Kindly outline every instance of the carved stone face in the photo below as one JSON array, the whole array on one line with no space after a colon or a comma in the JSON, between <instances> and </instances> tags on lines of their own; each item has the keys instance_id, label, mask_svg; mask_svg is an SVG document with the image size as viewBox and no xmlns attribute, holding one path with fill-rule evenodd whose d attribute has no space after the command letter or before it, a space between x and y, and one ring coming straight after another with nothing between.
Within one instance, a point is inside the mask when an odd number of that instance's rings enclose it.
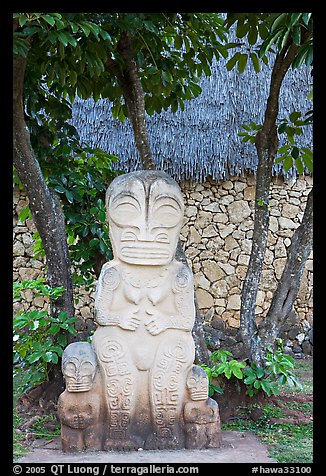
<instances>
[{"instance_id":1,"label":"carved stone face","mask_svg":"<svg viewBox=\"0 0 326 476\"><path fill-rule=\"evenodd\" d=\"M187 386L189 390L190 394L192 400L196 401L201 400L206 400L208 396L208 378L205 372L201 367L194 365L191 370L188 377L187 382Z\"/></svg>"},{"instance_id":2,"label":"carved stone face","mask_svg":"<svg viewBox=\"0 0 326 476\"><path fill-rule=\"evenodd\" d=\"M183 220L184 205L181 192L176 182L163 172L153 171L140 171L123 175L114 179L107 191L106 197L107 215L109 223L111 240L115 257L126 263L140 265L164 265L170 263L174 256Z\"/></svg>"},{"instance_id":3,"label":"carved stone face","mask_svg":"<svg viewBox=\"0 0 326 476\"><path fill-rule=\"evenodd\" d=\"M62 360L62 370L66 383L66 389L70 392L80 392L89 391L91 388L95 377L97 362L96 355L91 345L85 342L75 342L77 343L72 343L67 346L63 353Z\"/></svg>"}]
</instances>

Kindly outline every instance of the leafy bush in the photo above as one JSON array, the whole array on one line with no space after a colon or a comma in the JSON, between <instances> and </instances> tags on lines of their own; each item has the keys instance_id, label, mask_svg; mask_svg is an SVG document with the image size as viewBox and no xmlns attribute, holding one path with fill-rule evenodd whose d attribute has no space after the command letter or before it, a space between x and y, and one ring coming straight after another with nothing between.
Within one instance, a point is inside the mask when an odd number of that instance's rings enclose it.
<instances>
[{"instance_id":1,"label":"leafy bush","mask_svg":"<svg viewBox=\"0 0 326 476\"><path fill-rule=\"evenodd\" d=\"M268 396L280 394L280 385L288 385L302 390L302 385L292 372L295 366L295 361L291 356L284 353L281 339L277 339L277 350L267 349L265 364L262 368L258 366L253 362L247 362L231 359L232 353L225 350L218 350L211 353L211 365L207 366L203 364L201 366L205 371L208 377L209 383L209 396L213 396L214 392L221 394L224 390L214 382L215 377L223 376L228 379L235 378L243 381L247 388L246 394L252 396L261 391L265 392Z\"/></svg>"},{"instance_id":2,"label":"leafy bush","mask_svg":"<svg viewBox=\"0 0 326 476\"><path fill-rule=\"evenodd\" d=\"M109 184L118 173L113 170L113 163L117 158L99 149L93 149L86 147L80 147L71 140L68 144L55 146L52 150L53 160L42 165L42 169L49 187L59 194L65 216L66 224L67 239L71 261L73 265L73 281L75 286L85 285L87 290L94 284L94 267L101 256L104 261L112 259L112 252L106 215L104 199L106 190ZM45 255L40 236L37 231L32 237L35 241L34 250L34 259ZM23 222L27 217L32 218L28 204L20 213L18 219Z\"/></svg>"},{"instance_id":3,"label":"leafy bush","mask_svg":"<svg viewBox=\"0 0 326 476\"><path fill-rule=\"evenodd\" d=\"M232 353L226 350L218 350L213 352L211 356L212 366L207 366L204 364L200 365L205 371L208 377L209 381L209 396L213 396L214 392L221 394L223 392L222 388L217 385L213 384L213 379L223 374L228 380L232 377L242 380L243 378L243 373L242 369L246 367L246 363L238 361L234 359L228 361L228 358L232 356Z\"/></svg>"},{"instance_id":4,"label":"leafy bush","mask_svg":"<svg viewBox=\"0 0 326 476\"><path fill-rule=\"evenodd\" d=\"M75 335L76 331L72 325L76 322L76 318L68 317L66 312L59 312L57 317L52 317L47 310L40 310L37 309L29 311L20 310L14 317L13 325L14 376L20 374L21 378L20 380L21 390L24 391L41 383L47 378L50 364L57 364L68 342L67 333ZM47 296L54 300L61 296L64 290L63 286L52 288L45 284L45 278L39 278L35 280L18 282L13 285L13 293L14 301L22 301L23 299L21 292L27 289L33 290L35 296Z\"/></svg>"}]
</instances>

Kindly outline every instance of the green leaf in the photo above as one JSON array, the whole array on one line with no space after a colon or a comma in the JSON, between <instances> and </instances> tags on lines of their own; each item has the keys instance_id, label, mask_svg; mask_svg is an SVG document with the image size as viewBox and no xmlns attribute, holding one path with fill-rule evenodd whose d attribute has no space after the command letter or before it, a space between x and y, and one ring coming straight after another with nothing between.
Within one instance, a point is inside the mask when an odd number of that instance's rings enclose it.
<instances>
[{"instance_id":1,"label":"green leaf","mask_svg":"<svg viewBox=\"0 0 326 476\"><path fill-rule=\"evenodd\" d=\"M54 26L55 22L55 20L51 15L47 14L43 15L42 17L46 22L52 26Z\"/></svg>"},{"instance_id":2,"label":"green leaf","mask_svg":"<svg viewBox=\"0 0 326 476\"><path fill-rule=\"evenodd\" d=\"M296 24L297 24L297 23L300 18L302 14L303 13L293 13L291 16L291 24L292 26Z\"/></svg>"},{"instance_id":3,"label":"green leaf","mask_svg":"<svg viewBox=\"0 0 326 476\"><path fill-rule=\"evenodd\" d=\"M68 42L68 38L66 34L64 32L60 31L58 31L57 35L58 35L60 42L65 46L67 46Z\"/></svg>"},{"instance_id":4,"label":"green leaf","mask_svg":"<svg viewBox=\"0 0 326 476\"><path fill-rule=\"evenodd\" d=\"M48 332L49 332L49 334L53 335L58 333L59 331L60 333L60 326L57 324L52 324Z\"/></svg>"},{"instance_id":5,"label":"green leaf","mask_svg":"<svg viewBox=\"0 0 326 476\"><path fill-rule=\"evenodd\" d=\"M292 149L291 154L293 158L293 159L297 159L299 155L299 151L298 147L294 146Z\"/></svg>"},{"instance_id":6,"label":"green leaf","mask_svg":"<svg viewBox=\"0 0 326 476\"><path fill-rule=\"evenodd\" d=\"M312 14L310 13L303 13L302 16L303 23L307 26L308 26L309 21Z\"/></svg>"},{"instance_id":7,"label":"green leaf","mask_svg":"<svg viewBox=\"0 0 326 476\"><path fill-rule=\"evenodd\" d=\"M250 375L252 376L249 376L244 379L244 383L247 385L249 385L253 383L256 379L256 376L254 375Z\"/></svg>"},{"instance_id":8,"label":"green leaf","mask_svg":"<svg viewBox=\"0 0 326 476\"><path fill-rule=\"evenodd\" d=\"M271 28L271 32L273 32L278 28L283 25L285 25L285 22L287 17L287 13L283 13L276 17L276 18L273 23Z\"/></svg>"},{"instance_id":9,"label":"green leaf","mask_svg":"<svg viewBox=\"0 0 326 476\"><path fill-rule=\"evenodd\" d=\"M286 382L286 376L283 374L282 373L279 377L279 381L281 385L284 385Z\"/></svg>"},{"instance_id":10,"label":"green leaf","mask_svg":"<svg viewBox=\"0 0 326 476\"><path fill-rule=\"evenodd\" d=\"M304 153L301 156L302 159L305 165L312 174L313 172L313 164L312 160L310 156Z\"/></svg>"},{"instance_id":11,"label":"green leaf","mask_svg":"<svg viewBox=\"0 0 326 476\"><path fill-rule=\"evenodd\" d=\"M68 190L67 191L66 189L65 194L69 203L73 203L74 199L74 194Z\"/></svg>"},{"instance_id":12,"label":"green leaf","mask_svg":"<svg viewBox=\"0 0 326 476\"><path fill-rule=\"evenodd\" d=\"M295 161L295 165L297 170L300 175L304 173L304 166L299 156Z\"/></svg>"},{"instance_id":13,"label":"green leaf","mask_svg":"<svg viewBox=\"0 0 326 476\"><path fill-rule=\"evenodd\" d=\"M259 25L258 23L258 29L260 36L262 40L265 40L269 34L268 30L265 24L264 23L260 23Z\"/></svg>"},{"instance_id":14,"label":"green leaf","mask_svg":"<svg viewBox=\"0 0 326 476\"><path fill-rule=\"evenodd\" d=\"M67 344L67 336L63 334L59 334L56 338L56 339L58 343L61 347L65 347Z\"/></svg>"},{"instance_id":15,"label":"green leaf","mask_svg":"<svg viewBox=\"0 0 326 476\"><path fill-rule=\"evenodd\" d=\"M292 156L287 156L284 161L283 167L285 172L287 173L290 169L292 167L292 163L293 161Z\"/></svg>"},{"instance_id":16,"label":"green leaf","mask_svg":"<svg viewBox=\"0 0 326 476\"><path fill-rule=\"evenodd\" d=\"M228 71L232 70L235 65L239 59L240 57L240 53L238 52L226 63L226 67L227 71Z\"/></svg>"},{"instance_id":17,"label":"green leaf","mask_svg":"<svg viewBox=\"0 0 326 476\"><path fill-rule=\"evenodd\" d=\"M280 134L282 133L287 129L288 125L286 122L284 122L278 126L278 133Z\"/></svg>"},{"instance_id":18,"label":"green leaf","mask_svg":"<svg viewBox=\"0 0 326 476\"><path fill-rule=\"evenodd\" d=\"M245 69L247 64L248 56L247 54L240 54L240 57L238 61L238 69L239 73L243 73Z\"/></svg>"},{"instance_id":19,"label":"green leaf","mask_svg":"<svg viewBox=\"0 0 326 476\"><path fill-rule=\"evenodd\" d=\"M87 24L81 23L80 22L79 26L84 33L86 37L88 37L91 31Z\"/></svg>"},{"instance_id":20,"label":"green leaf","mask_svg":"<svg viewBox=\"0 0 326 476\"><path fill-rule=\"evenodd\" d=\"M277 39L281 36L283 32L283 28L281 28L279 29L270 35L264 41L258 53L258 56L261 58L265 55L270 48L272 44L276 42Z\"/></svg>"},{"instance_id":21,"label":"green leaf","mask_svg":"<svg viewBox=\"0 0 326 476\"><path fill-rule=\"evenodd\" d=\"M244 22L243 20L239 20L237 24L236 34L238 38L243 38L247 33L249 29L249 24Z\"/></svg>"},{"instance_id":22,"label":"green leaf","mask_svg":"<svg viewBox=\"0 0 326 476\"><path fill-rule=\"evenodd\" d=\"M272 393L271 390L269 382L265 381L261 381L261 387L266 394L270 397Z\"/></svg>"},{"instance_id":23,"label":"green leaf","mask_svg":"<svg viewBox=\"0 0 326 476\"><path fill-rule=\"evenodd\" d=\"M174 45L176 49L177 50L181 50L183 44L183 40L181 36L179 35L177 35L174 40Z\"/></svg>"},{"instance_id":24,"label":"green leaf","mask_svg":"<svg viewBox=\"0 0 326 476\"><path fill-rule=\"evenodd\" d=\"M27 17L23 15L19 16L19 23L20 27L23 27L27 21Z\"/></svg>"},{"instance_id":25,"label":"green leaf","mask_svg":"<svg viewBox=\"0 0 326 476\"><path fill-rule=\"evenodd\" d=\"M301 42L301 30L299 25L295 25L293 29L293 39L294 43L298 46L300 46Z\"/></svg>"},{"instance_id":26,"label":"green leaf","mask_svg":"<svg viewBox=\"0 0 326 476\"><path fill-rule=\"evenodd\" d=\"M288 144L286 144L284 145L278 149L278 153L280 154L284 154L284 153L288 152L288 150L292 147Z\"/></svg>"},{"instance_id":27,"label":"green leaf","mask_svg":"<svg viewBox=\"0 0 326 476\"><path fill-rule=\"evenodd\" d=\"M94 239L90 240L89 245L90 247L94 247L99 245L99 239L97 238L92 238Z\"/></svg>"},{"instance_id":28,"label":"green leaf","mask_svg":"<svg viewBox=\"0 0 326 476\"><path fill-rule=\"evenodd\" d=\"M302 151L308 156L309 156L312 161L313 158L313 153L309 148L303 147L302 146Z\"/></svg>"},{"instance_id":29,"label":"green leaf","mask_svg":"<svg viewBox=\"0 0 326 476\"><path fill-rule=\"evenodd\" d=\"M302 113L298 111L293 111L290 115L289 117L292 123L295 123L299 118L300 116L301 118Z\"/></svg>"},{"instance_id":30,"label":"green leaf","mask_svg":"<svg viewBox=\"0 0 326 476\"><path fill-rule=\"evenodd\" d=\"M295 69L300 67L306 59L307 58L312 61L312 48L311 44L307 43L301 46L292 64L292 68ZM308 52L310 52L311 49L311 57L309 57Z\"/></svg>"},{"instance_id":31,"label":"green leaf","mask_svg":"<svg viewBox=\"0 0 326 476\"><path fill-rule=\"evenodd\" d=\"M274 162L275 162L275 164L283 162L286 156L286 154L285 154L281 155L282 156L276 158Z\"/></svg>"},{"instance_id":32,"label":"green leaf","mask_svg":"<svg viewBox=\"0 0 326 476\"><path fill-rule=\"evenodd\" d=\"M235 377L239 378L237 379L241 379L243 378L243 374L241 370L238 368L233 368L233 370L232 370Z\"/></svg>"},{"instance_id":33,"label":"green leaf","mask_svg":"<svg viewBox=\"0 0 326 476\"><path fill-rule=\"evenodd\" d=\"M18 216L18 221L23 222L24 222L29 215L30 214L30 210L28 204L27 206L23 208Z\"/></svg>"},{"instance_id":34,"label":"green leaf","mask_svg":"<svg viewBox=\"0 0 326 476\"><path fill-rule=\"evenodd\" d=\"M230 379L232 374L231 368L230 367L226 367L225 371L224 372L225 375L227 379Z\"/></svg>"},{"instance_id":35,"label":"green leaf","mask_svg":"<svg viewBox=\"0 0 326 476\"><path fill-rule=\"evenodd\" d=\"M255 389L257 389L261 388L261 381L259 380L255 380L254 385L253 385Z\"/></svg>"},{"instance_id":36,"label":"green leaf","mask_svg":"<svg viewBox=\"0 0 326 476\"><path fill-rule=\"evenodd\" d=\"M248 34L248 41L250 45L254 45L257 41L258 35L258 31L256 27L251 27Z\"/></svg>"},{"instance_id":37,"label":"green leaf","mask_svg":"<svg viewBox=\"0 0 326 476\"><path fill-rule=\"evenodd\" d=\"M37 362L39 360L43 357L43 355L42 351L35 351L37 352L33 352L29 357L28 355L27 359L30 364Z\"/></svg>"},{"instance_id":38,"label":"green leaf","mask_svg":"<svg viewBox=\"0 0 326 476\"><path fill-rule=\"evenodd\" d=\"M257 55L254 53L250 53L250 57L255 71L257 73L259 73L261 68L260 63L260 62Z\"/></svg>"}]
</instances>

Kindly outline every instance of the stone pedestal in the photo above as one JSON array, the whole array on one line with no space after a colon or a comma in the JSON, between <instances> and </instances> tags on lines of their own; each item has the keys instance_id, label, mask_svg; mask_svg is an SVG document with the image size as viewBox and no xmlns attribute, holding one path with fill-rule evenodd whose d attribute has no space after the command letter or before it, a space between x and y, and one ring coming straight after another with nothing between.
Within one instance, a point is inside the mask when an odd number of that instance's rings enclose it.
<instances>
[{"instance_id":1,"label":"stone pedestal","mask_svg":"<svg viewBox=\"0 0 326 476\"><path fill-rule=\"evenodd\" d=\"M62 426L62 443L64 451L91 449L113 450L152 449L203 448L220 447L220 423L217 403L208 397L208 380L204 371L194 364L194 344L191 332L195 319L193 275L190 269L175 259L175 252L183 220L184 208L181 192L176 182L163 172L141 171L122 175L113 180L106 193L107 214L114 259L103 266L97 285L95 305L95 317L98 327L93 336L92 345L85 343L70 344L63 354L63 371L66 381L66 389L59 398L59 415Z\"/></svg>"}]
</instances>

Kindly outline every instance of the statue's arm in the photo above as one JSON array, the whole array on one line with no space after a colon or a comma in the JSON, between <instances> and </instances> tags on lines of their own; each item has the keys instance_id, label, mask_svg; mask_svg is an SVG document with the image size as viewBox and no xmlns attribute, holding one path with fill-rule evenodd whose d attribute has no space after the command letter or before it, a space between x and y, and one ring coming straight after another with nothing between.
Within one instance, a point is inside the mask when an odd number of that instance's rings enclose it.
<instances>
[{"instance_id":1,"label":"statue's arm","mask_svg":"<svg viewBox=\"0 0 326 476\"><path fill-rule=\"evenodd\" d=\"M195 319L194 289L193 275L190 269L185 264L180 264L180 265L174 280L172 289L174 294L175 301L175 305L177 312L177 316L170 316L171 328L183 329L184 330L191 331L194 325Z\"/></svg>"},{"instance_id":2,"label":"statue's arm","mask_svg":"<svg viewBox=\"0 0 326 476\"><path fill-rule=\"evenodd\" d=\"M102 268L98 281L96 289L95 306L95 319L98 324L103 326L112 325L119 325L120 317L111 312L111 308L113 297L113 293L120 283L120 274L118 269L106 262Z\"/></svg>"},{"instance_id":3,"label":"statue's arm","mask_svg":"<svg viewBox=\"0 0 326 476\"><path fill-rule=\"evenodd\" d=\"M137 315L137 308L134 312L130 308L126 309L122 312L116 311L112 311L112 306L113 296L121 282L120 272L118 268L107 263L103 267L97 285L95 301L95 319L98 324L102 326L117 326L123 329L130 330L135 330L139 325L140 319Z\"/></svg>"}]
</instances>

